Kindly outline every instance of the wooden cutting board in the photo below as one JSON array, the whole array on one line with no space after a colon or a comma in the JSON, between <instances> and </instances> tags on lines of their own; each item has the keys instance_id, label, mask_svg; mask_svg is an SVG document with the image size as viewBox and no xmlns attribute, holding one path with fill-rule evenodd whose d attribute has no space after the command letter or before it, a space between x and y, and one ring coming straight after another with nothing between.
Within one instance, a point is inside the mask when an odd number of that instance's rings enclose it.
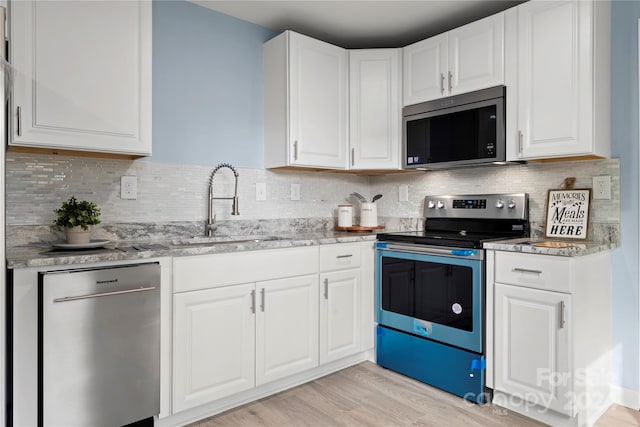
<instances>
[{"instance_id":1,"label":"wooden cutting board","mask_svg":"<svg viewBox=\"0 0 640 427\"><path fill-rule=\"evenodd\" d=\"M352 225L354 226L344 227L337 226L336 225L335 230L340 231L361 232L370 232L374 230L384 229L384 226L372 226L366 227L368 226Z\"/></svg>"}]
</instances>

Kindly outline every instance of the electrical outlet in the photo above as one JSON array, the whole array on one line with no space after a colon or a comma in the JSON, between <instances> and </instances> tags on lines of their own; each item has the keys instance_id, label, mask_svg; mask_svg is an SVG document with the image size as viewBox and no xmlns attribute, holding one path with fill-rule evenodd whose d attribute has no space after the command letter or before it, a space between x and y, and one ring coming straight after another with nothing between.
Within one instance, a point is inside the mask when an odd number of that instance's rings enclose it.
<instances>
[{"instance_id":1,"label":"electrical outlet","mask_svg":"<svg viewBox=\"0 0 640 427\"><path fill-rule=\"evenodd\" d=\"M291 184L290 193L290 199L293 201L299 201L301 198L301 185L298 183L294 183L296 184Z\"/></svg>"},{"instance_id":2,"label":"electrical outlet","mask_svg":"<svg viewBox=\"0 0 640 427\"><path fill-rule=\"evenodd\" d=\"M256 201L266 201L266 183L262 182L260 183L256 183Z\"/></svg>"},{"instance_id":3,"label":"electrical outlet","mask_svg":"<svg viewBox=\"0 0 640 427\"><path fill-rule=\"evenodd\" d=\"M408 185L404 184L406 185L399 185L399 202L408 202Z\"/></svg>"},{"instance_id":4,"label":"electrical outlet","mask_svg":"<svg viewBox=\"0 0 640 427\"><path fill-rule=\"evenodd\" d=\"M593 184L593 188L592 190L594 199L598 199L611 200L611 176L595 176L592 178Z\"/></svg>"},{"instance_id":5,"label":"electrical outlet","mask_svg":"<svg viewBox=\"0 0 640 427\"><path fill-rule=\"evenodd\" d=\"M137 176L121 176L121 199L128 199L133 200L137 199Z\"/></svg>"}]
</instances>

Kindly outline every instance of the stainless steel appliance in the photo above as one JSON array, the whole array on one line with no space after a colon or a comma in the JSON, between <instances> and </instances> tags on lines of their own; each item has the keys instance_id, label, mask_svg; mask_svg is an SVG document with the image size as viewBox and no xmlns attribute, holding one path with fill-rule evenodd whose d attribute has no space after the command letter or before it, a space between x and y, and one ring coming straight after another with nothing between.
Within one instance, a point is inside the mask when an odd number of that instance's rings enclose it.
<instances>
[{"instance_id":1,"label":"stainless steel appliance","mask_svg":"<svg viewBox=\"0 0 640 427\"><path fill-rule=\"evenodd\" d=\"M38 279L38 302L39 306L38 335L38 426L121 426L150 418L159 413L160 399L160 266L157 262L105 268L94 268L40 272Z\"/></svg>"},{"instance_id":2,"label":"stainless steel appliance","mask_svg":"<svg viewBox=\"0 0 640 427\"><path fill-rule=\"evenodd\" d=\"M448 167L503 162L506 158L505 123L505 100L506 90L505 85L408 106L403 109L403 145L404 151L403 162L404 168L425 169L434 169Z\"/></svg>"},{"instance_id":3,"label":"stainless steel appliance","mask_svg":"<svg viewBox=\"0 0 640 427\"><path fill-rule=\"evenodd\" d=\"M529 234L528 211L528 196L524 194L429 196L425 198L425 231L378 234L376 247L377 339L377 363L480 404L486 401L484 386L485 350L485 255L481 245L488 240L523 237Z\"/></svg>"}]
</instances>

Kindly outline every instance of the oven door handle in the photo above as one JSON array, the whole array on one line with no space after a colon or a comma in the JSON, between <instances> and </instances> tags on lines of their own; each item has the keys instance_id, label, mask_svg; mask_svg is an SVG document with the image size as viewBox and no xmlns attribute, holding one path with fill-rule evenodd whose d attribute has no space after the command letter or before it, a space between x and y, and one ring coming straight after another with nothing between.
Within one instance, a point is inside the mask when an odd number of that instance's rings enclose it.
<instances>
[{"instance_id":1,"label":"oven door handle","mask_svg":"<svg viewBox=\"0 0 640 427\"><path fill-rule=\"evenodd\" d=\"M438 248L430 246L411 245L387 244L383 249L393 250L401 252L414 253L428 254L444 256L465 258L474 259L483 259L483 251L475 249Z\"/></svg>"}]
</instances>

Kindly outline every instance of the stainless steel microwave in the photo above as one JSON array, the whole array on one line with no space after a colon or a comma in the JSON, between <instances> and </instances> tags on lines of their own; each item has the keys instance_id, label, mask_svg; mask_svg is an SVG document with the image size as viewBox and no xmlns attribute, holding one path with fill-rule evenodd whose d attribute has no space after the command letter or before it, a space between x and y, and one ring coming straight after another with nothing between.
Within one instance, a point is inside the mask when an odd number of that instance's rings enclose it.
<instances>
[{"instance_id":1,"label":"stainless steel microwave","mask_svg":"<svg viewBox=\"0 0 640 427\"><path fill-rule=\"evenodd\" d=\"M413 105L403 108L403 167L410 169L441 169L450 167L504 162L506 149L505 138L505 106L506 86L499 86Z\"/></svg>"}]
</instances>

